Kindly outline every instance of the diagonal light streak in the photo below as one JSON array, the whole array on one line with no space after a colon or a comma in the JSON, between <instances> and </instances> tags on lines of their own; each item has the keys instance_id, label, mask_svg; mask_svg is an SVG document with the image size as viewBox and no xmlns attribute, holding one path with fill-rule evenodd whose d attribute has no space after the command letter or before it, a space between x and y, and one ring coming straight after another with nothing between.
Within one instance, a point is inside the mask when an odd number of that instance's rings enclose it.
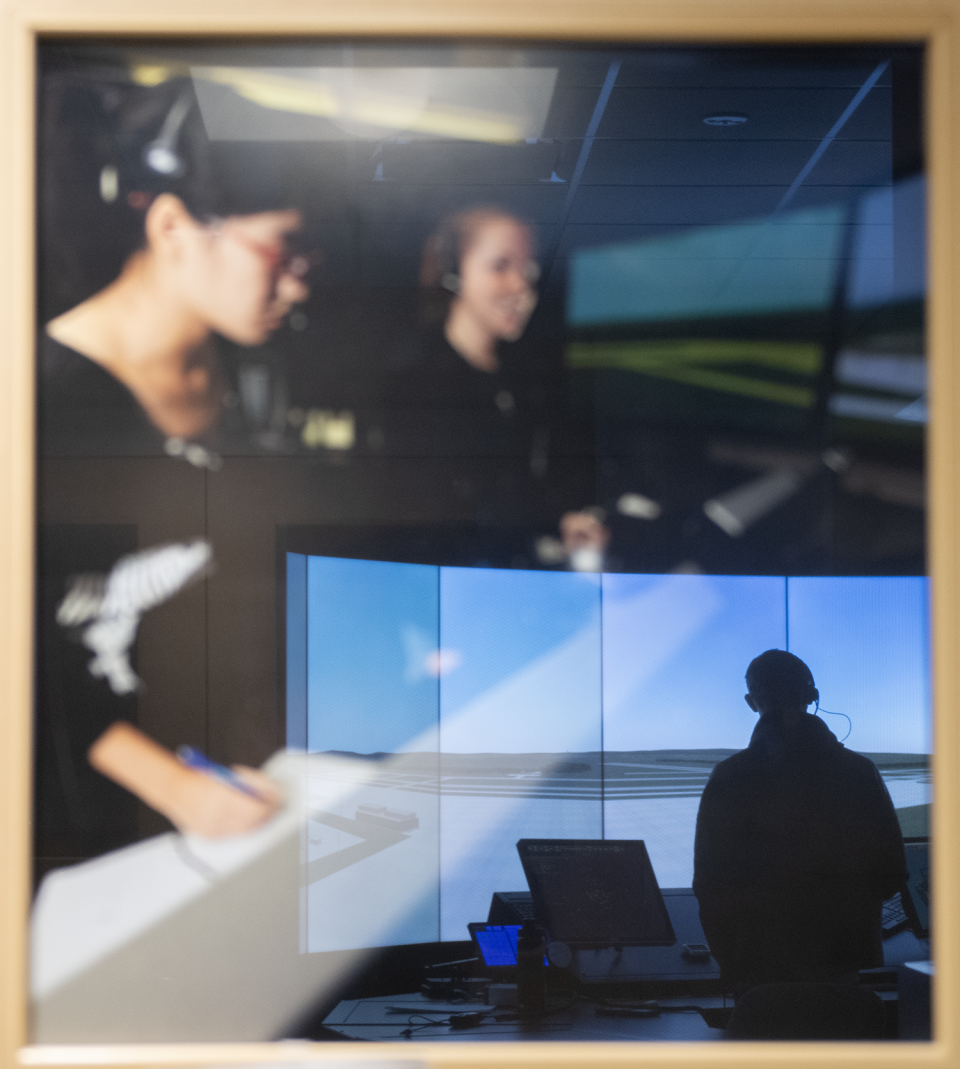
<instances>
[{"instance_id":1,"label":"diagonal light streak","mask_svg":"<svg viewBox=\"0 0 960 1069\"><path fill-rule=\"evenodd\" d=\"M747 261L752 256L769 227L790 203L804 182L842 128L846 124L889 65L889 61L883 61L874 70L857 92L854 97L831 128L820 142L810 158L798 174L776 207L758 230L751 247L747 250L718 287L717 294L722 294Z\"/></svg>"}]
</instances>

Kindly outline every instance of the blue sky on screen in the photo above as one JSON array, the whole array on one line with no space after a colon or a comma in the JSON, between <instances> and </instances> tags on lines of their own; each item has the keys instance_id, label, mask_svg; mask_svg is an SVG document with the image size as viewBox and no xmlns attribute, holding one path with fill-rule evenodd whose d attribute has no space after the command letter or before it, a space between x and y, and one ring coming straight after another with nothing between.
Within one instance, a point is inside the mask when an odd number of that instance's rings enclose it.
<instances>
[{"instance_id":1,"label":"blue sky on screen","mask_svg":"<svg viewBox=\"0 0 960 1069\"><path fill-rule=\"evenodd\" d=\"M300 673L305 639L308 745L313 750L510 754L606 751L664 750L742 749L757 720L743 700L746 664L764 649L787 646L810 663L827 708L849 715L854 725L847 745L865 752L930 752L927 580L920 578L806 578L606 574L451 568L291 555L289 583L306 583L306 606L291 597L288 635L290 671ZM350 821L360 803L415 811L419 826L408 839L312 883L308 889L309 949L318 950L463 938L467 921L485 916L493 890L523 888L524 878L514 845L520 837L571 838L644 837L663 886L690 885L697 796L651 792L602 799L595 780L584 780L573 793L543 793L538 772L500 770L494 757L495 775L472 788L455 773L438 792L377 781L343 800L333 796L320 807ZM350 834L325 825L311 829L310 850L318 856L351 845ZM929 797L929 785L895 782L897 805L918 805ZM824 714L824 721L841 737L847 723ZM303 705L300 688L289 687L290 708ZM317 786L318 799L337 784L324 781Z\"/></svg>"},{"instance_id":2,"label":"blue sky on screen","mask_svg":"<svg viewBox=\"0 0 960 1069\"><path fill-rule=\"evenodd\" d=\"M438 596L438 568L431 566L330 558L308 557L307 697L309 750L343 750L361 753L400 751L416 740L416 749L435 749L438 708L438 680L429 670L426 657L437 648Z\"/></svg>"},{"instance_id":3,"label":"blue sky on screen","mask_svg":"<svg viewBox=\"0 0 960 1069\"><path fill-rule=\"evenodd\" d=\"M766 648L783 647L785 639L784 579L777 577L736 577L685 575L632 575L610 574L603 577L604 647L604 741L606 750L642 750L684 748L740 748L746 745L757 718L744 703L744 670L751 659Z\"/></svg>"},{"instance_id":4,"label":"blue sky on screen","mask_svg":"<svg viewBox=\"0 0 960 1069\"><path fill-rule=\"evenodd\" d=\"M743 748L757 719L743 701L745 668L764 649L787 647L810 663L827 708L853 718L849 746L871 752L929 752L930 728L926 579L915 577L784 579L772 577L607 574L602 577L565 572L454 568L311 557L308 561L307 699L310 749L358 752L428 750L439 748L448 753L561 753L601 749L612 750ZM824 716L839 737L847 730L843 719Z\"/></svg>"},{"instance_id":5,"label":"blue sky on screen","mask_svg":"<svg viewBox=\"0 0 960 1069\"><path fill-rule=\"evenodd\" d=\"M441 749L445 752L557 752L599 749L601 736L600 619L600 576L554 572L460 568L441 568L441 648L455 652L459 666L441 679Z\"/></svg>"},{"instance_id":6,"label":"blue sky on screen","mask_svg":"<svg viewBox=\"0 0 960 1069\"><path fill-rule=\"evenodd\" d=\"M833 578L792 578L789 583L790 649L810 665L819 689L823 707L851 717L852 727L846 746L864 752L930 753L931 741L929 679L927 581L926 577L855 577ZM824 720L841 739L848 726L842 717L824 715Z\"/></svg>"}]
</instances>

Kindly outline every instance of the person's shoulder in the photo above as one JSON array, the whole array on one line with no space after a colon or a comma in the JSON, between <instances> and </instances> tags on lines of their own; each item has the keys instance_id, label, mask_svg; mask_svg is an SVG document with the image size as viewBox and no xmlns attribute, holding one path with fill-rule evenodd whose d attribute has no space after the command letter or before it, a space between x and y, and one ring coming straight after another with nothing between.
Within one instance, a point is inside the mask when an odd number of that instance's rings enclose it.
<instances>
[{"instance_id":1,"label":"person's shoulder","mask_svg":"<svg viewBox=\"0 0 960 1069\"><path fill-rule=\"evenodd\" d=\"M96 361L57 340L43 330L38 341L38 361L40 400L55 402L61 398L76 404L79 395L98 395L102 397L122 397L134 400L130 391Z\"/></svg>"},{"instance_id":2,"label":"person's shoulder","mask_svg":"<svg viewBox=\"0 0 960 1069\"><path fill-rule=\"evenodd\" d=\"M879 770L875 762L865 755L849 749L839 743L835 755L836 759L843 767L851 772L855 772L866 778L875 778L880 777Z\"/></svg>"},{"instance_id":3,"label":"person's shoulder","mask_svg":"<svg viewBox=\"0 0 960 1069\"><path fill-rule=\"evenodd\" d=\"M747 748L735 753L720 761L714 766L709 782L715 786L727 784L750 774L753 770L755 765L754 756Z\"/></svg>"},{"instance_id":4,"label":"person's shoulder","mask_svg":"<svg viewBox=\"0 0 960 1069\"><path fill-rule=\"evenodd\" d=\"M43 333L38 342L38 386L39 448L42 455L163 455L165 437L148 419L131 391L96 361Z\"/></svg>"}]
</instances>

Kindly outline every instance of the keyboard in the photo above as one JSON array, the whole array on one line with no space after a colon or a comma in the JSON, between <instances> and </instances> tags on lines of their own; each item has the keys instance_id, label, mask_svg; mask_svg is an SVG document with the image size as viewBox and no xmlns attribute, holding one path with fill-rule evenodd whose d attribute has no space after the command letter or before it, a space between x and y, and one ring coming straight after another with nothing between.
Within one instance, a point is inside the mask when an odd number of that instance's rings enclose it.
<instances>
[{"instance_id":1,"label":"keyboard","mask_svg":"<svg viewBox=\"0 0 960 1069\"><path fill-rule=\"evenodd\" d=\"M908 925L908 918L902 903L901 894L898 892L882 904L881 922L882 933L885 938L895 934Z\"/></svg>"}]
</instances>

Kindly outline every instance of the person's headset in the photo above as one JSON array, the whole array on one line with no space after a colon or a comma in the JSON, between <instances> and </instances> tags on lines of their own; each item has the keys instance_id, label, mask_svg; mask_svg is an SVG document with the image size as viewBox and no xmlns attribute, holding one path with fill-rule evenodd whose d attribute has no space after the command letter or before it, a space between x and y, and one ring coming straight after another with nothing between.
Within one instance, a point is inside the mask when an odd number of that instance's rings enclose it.
<instances>
[{"instance_id":1,"label":"person's headset","mask_svg":"<svg viewBox=\"0 0 960 1069\"><path fill-rule=\"evenodd\" d=\"M181 177L187 170L186 163L178 149L179 136L184 122L192 107L193 97L189 91L184 91L178 97L167 114L158 135L144 148L143 161L150 170L162 176L174 178Z\"/></svg>"},{"instance_id":2,"label":"person's headset","mask_svg":"<svg viewBox=\"0 0 960 1069\"><path fill-rule=\"evenodd\" d=\"M811 676L805 687L804 695L807 705L812 704L816 704L816 709L813 715L819 715L821 712L829 715L842 717L848 722L848 729L842 740L838 740L842 743L848 738L852 730L852 720L847 714L834 712L820 707L820 697L819 692Z\"/></svg>"},{"instance_id":3,"label":"person's headset","mask_svg":"<svg viewBox=\"0 0 960 1069\"><path fill-rule=\"evenodd\" d=\"M819 692L811 675L804 687L804 699L806 705L817 703L819 707Z\"/></svg>"},{"instance_id":4,"label":"person's headset","mask_svg":"<svg viewBox=\"0 0 960 1069\"><path fill-rule=\"evenodd\" d=\"M461 258L464 252L464 231L460 223L463 216L455 216L434 235L431 240L436 278L441 288L454 295L459 294L461 289L460 268ZM539 265L531 261L529 274L525 272L531 285L537 282L539 275ZM489 214L491 219L500 218L500 213L490 209ZM502 218L509 219L514 218L504 211Z\"/></svg>"},{"instance_id":5,"label":"person's headset","mask_svg":"<svg viewBox=\"0 0 960 1069\"><path fill-rule=\"evenodd\" d=\"M801 695L805 705L816 704L816 709L813 715L819 715L821 712L830 715L843 717L848 722L848 729L841 742L845 741L852 730L852 720L847 714L834 712L821 707L819 691L811 674L811 676L803 683Z\"/></svg>"},{"instance_id":6,"label":"person's headset","mask_svg":"<svg viewBox=\"0 0 960 1069\"><path fill-rule=\"evenodd\" d=\"M431 239L435 271L440 287L454 295L460 292L460 257L461 235L459 226L446 225Z\"/></svg>"}]
</instances>

